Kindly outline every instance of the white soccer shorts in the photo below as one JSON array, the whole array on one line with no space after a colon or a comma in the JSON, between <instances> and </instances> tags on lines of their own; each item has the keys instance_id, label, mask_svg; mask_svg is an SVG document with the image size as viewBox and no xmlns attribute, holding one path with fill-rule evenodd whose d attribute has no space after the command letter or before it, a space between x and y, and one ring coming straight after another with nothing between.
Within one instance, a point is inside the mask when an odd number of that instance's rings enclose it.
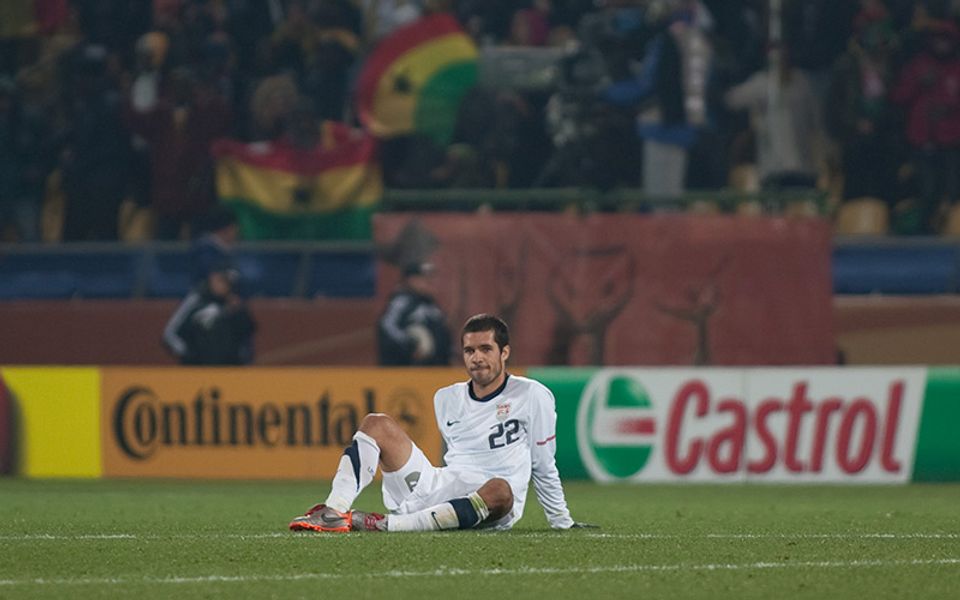
<instances>
[{"instance_id":1,"label":"white soccer shorts","mask_svg":"<svg viewBox=\"0 0 960 600\"><path fill-rule=\"evenodd\" d=\"M414 444L411 455L405 466L396 471L383 473L382 482L383 503L390 513L409 514L423 510L453 499L465 497L476 491L492 477L488 474L471 469L433 466L419 447ZM484 523L481 527L509 528L512 524L515 514L511 513L492 523Z\"/></svg>"}]
</instances>

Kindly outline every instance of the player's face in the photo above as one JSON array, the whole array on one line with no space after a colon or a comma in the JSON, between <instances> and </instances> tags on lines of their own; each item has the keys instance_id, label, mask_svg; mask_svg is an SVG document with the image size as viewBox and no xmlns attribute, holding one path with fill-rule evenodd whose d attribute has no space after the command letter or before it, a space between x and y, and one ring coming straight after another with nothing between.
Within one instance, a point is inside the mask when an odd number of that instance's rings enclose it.
<instances>
[{"instance_id":1,"label":"player's face","mask_svg":"<svg viewBox=\"0 0 960 600\"><path fill-rule=\"evenodd\" d=\"M501 349L495 341L493 331L483 331L464 333L462 341L464 364L474 384L474 392L481 395L498 387L502 382L505 375L505 364L510 352L510 347L506 346Z\"/></svg>"}]
</instances>

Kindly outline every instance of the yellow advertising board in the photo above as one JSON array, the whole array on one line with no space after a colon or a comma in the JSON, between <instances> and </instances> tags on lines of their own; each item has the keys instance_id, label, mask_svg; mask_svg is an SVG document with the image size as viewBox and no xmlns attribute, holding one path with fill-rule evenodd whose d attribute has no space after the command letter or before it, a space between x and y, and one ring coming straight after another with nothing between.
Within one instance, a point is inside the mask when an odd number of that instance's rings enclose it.
<instances>
[{"instance_id":1,"label":"yellow advertising board","mask_svg":"<svg viewBox=\"0 0 960 600\"><path fill-rule=\"evenodd\" d=\"M0 371L19 413L16 438L18 443L15 455L18 460L18 473L28 477L99 477L101 473L101 462L99 426L100 390L99 369L91 367L3 367Z\"/></svg>"},{"instance_id":2,"label":"yellow advertising board","mask_svg":"<svg viewBox=\"0 0 960 600\"><path fill-rule=\"evenodd\" d=\"M345 446L349 445L362 417L369 412L384 412L395 418L435 465L440 463L441 441L433 412L433 394L439 388L467 378L461 369L193 368L101 368L100 430L104 476L281 479L331 478Z\"/></svg>"}]
</instances>

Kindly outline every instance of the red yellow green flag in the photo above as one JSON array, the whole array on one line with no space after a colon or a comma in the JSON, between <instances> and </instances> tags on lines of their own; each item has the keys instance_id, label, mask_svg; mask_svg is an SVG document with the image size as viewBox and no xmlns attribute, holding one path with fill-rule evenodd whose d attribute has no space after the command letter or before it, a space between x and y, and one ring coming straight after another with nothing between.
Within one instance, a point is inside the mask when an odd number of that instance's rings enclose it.
<instances>
[{"instance_id":1,"label":"red yellow green flag","mask_svg":"<svg viewBox=\"0 0 960 600\"><path fill-rule=\"evenodd\" d=\"M478 54L476 45L450 14L434 14L398 29L381 41L366 60L357 82L357 111L363 125L376 136L386 138L418 132L429 136L442 144L448 142L452 134L460 102L467 91L476 83Z\"/></svg>"},{"instance_id":2,"label":"red yellow green flag","mask_svg":"<svg viewBox=\"0 0 960 600\"><path fill-rule=\"evenodd\" d=\"M245 143L234 140L219 140L212 147L216 162L217 191L221 202L230 206L236 211L244 239L371 239L370 215L382 197L383 185L376 150L376 140L368 134L336 123L325 123L323 139L315 148L297 148L284 140L268 142Z\"/></svg>"}]
</instances>

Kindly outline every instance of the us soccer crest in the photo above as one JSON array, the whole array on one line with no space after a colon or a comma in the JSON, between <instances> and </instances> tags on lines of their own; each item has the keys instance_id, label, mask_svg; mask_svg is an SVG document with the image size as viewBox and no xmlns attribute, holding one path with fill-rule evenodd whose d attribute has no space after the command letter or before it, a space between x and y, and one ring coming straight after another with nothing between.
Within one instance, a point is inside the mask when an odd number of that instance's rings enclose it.
<instances>
[{"instance_id":1,"label":"us soccer crest","mask_svg":"<svg viewBox=\"0 0 960 600\"><path fill-rule=\"evenodd\" d=\"M500 421L506 420L509 415L510 411L510 403L505 403L503 404L498 404L496 407L496 418Z\"/></svg>"}]
</instances>

